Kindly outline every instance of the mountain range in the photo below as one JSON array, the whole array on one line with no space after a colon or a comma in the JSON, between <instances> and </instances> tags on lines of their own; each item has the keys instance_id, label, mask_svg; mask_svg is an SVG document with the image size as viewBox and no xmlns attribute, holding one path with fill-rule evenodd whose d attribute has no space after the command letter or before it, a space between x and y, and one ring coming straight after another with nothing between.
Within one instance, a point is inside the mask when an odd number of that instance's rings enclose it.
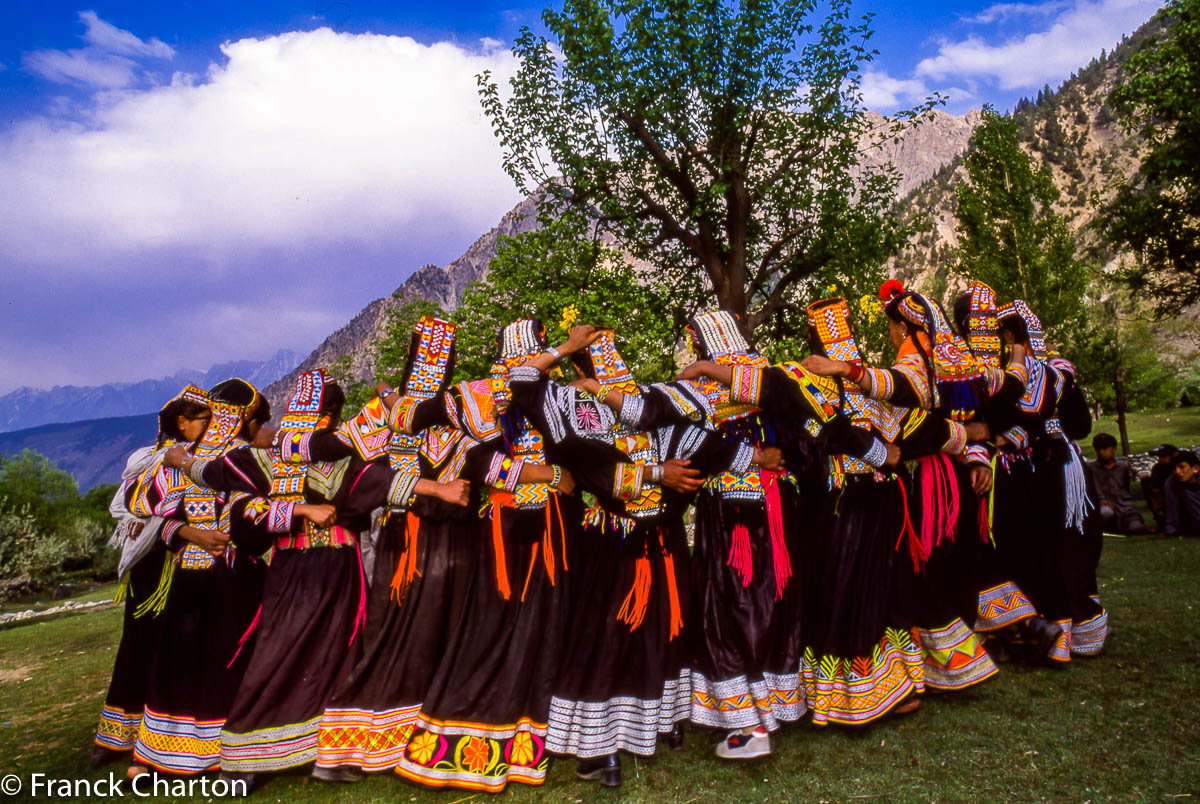
<instances>
[{"instance_id":1,"label":"mountain range","mask_svg":"<svg viewBox=\"0 0 1200 804\"><path fill-rule=\"evenodd\" d=\"M125 417L157 411L187 383L206 389L227 378L240 377L261 389L292 371L299 362L299 354L285 348L264 361L236 361L215 365L205 371L185 369L167 377L131 383L114 383L97 386L56 386L47 390L22 387L0 397L0 433L15 431L47 424L80 421L82 412L90 419Z\"/></svg>"}]
</instances>

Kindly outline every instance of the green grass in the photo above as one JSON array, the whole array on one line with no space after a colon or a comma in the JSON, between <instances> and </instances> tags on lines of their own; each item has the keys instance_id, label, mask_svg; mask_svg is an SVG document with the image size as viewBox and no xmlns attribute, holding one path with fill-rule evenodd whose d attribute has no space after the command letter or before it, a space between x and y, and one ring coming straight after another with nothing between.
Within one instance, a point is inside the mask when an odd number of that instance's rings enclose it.
<instances>
[{"instance_id":1,"label":"green grass","mask_svg":"<svg viewBox=\"0 0 1200 804\"><path fill-rule=\"evenodd\" d=\"M1143 453L1153 449L1163 443L1170 443L1181 448L1200 444L1200 406L1176 408L1126 414L1131 453ZM1105 415L1098 422L1093 422L1092 433L1107 432L1120 440L1119 431L1115 415ZM1087 458L1094 459L1090 436L1081 445Z\"/></svg>"},{"instance_id":2,"label":"green grass","mask_svg":"<svg viewBox=\"0 0 1200 804\"><path fill-rule=\"evenodd\" d=\"M857 731L792 725L773 738L774 756L750 765L723 764L712 755L716 735L691 731L684 752L665 751L650 761L625 759L625 785L616 793L574 779L572 762L556 761L543 788L510 787L500 798L519 801L819 801L879 799L904 801L1163 800L1170 796L1200 797L1200 721L1195 714L1200 695L1200 602L1195 594L1200 571L1200 542L1136 537L1106 540L1099 581L1115 632L1103 656L1059 670L1004 666L997 677L967 692L929 696L919 713ZM0 722L14 723L0 728L0 774L43 772L60 778L98 778L109 772L88 767L94 723L106 688L122 617L118 609L0 631ZM473 797L464 791L425 792L393 778L373 777L353 787L324 785L297 775L273 779L251 798L259 802L412 801L458 802Z\"/></svg>"}]
</instances>

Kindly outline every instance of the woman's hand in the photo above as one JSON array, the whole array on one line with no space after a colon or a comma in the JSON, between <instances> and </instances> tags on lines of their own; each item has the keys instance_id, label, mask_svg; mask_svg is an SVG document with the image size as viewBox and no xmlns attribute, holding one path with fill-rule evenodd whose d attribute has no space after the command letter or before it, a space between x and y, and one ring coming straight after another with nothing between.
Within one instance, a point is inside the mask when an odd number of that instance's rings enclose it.
<instances>
[{"instance_id":1,"label":"woman's hand","mask_svg":"<svg viewBox=\"0 0 1200 804\"><path fill-rule=\"evenodd\" d=\"M809 371L820 376L831 377L846 376L849 367L845 362L832 360L826 357L818 355L810 355L801 361L802 366Z\"/></svg>"},{"instance_id":2,"label":"woman's hand","mask_svg":"<svg viewBox=\"0 0 1200 804\"><path fill-rule=\"evenodd\" d=\"M601 336L603 330L591 325L577 325L571 328L566 342L558 350L561 354L565 355L577 352L589 346Z\"/></svg>"},{"instance_id":3,"label":"woman's hand","mask_svg":"<svg viewBox=\"0 0 1200 804\"><path fill-rule=\"evenodd\" d=\"M598 381L592 378L580 378L569 383L570 386L585 392L599 397L604 391Z\"/></svg>"},{"instance_id":4,"label":"woman's hand","mask_svg":"<svg viewBox=\"0 0 1200 804\"><path fill-rule=\"evenodd\" d=\"M992 486L992 472L990 467L983 465L976 464L971 467L970 474L971 482L973 490L978 496L982 496L988 493Z\"/></svg>"},{"instance_id":5,"label":"woman's hand","mask_svg":"<svg viewBox=\"0 0 1200 804\"><path fill-rule=\"evenodd\" d=\"M461 479L457 479L444 483L438 483L435 492L435 496L450 504L461 506L467 506L470 495L470 485L469 481Z\"/></svg>"},{"instance_id":6,"label":"woman's hand","mask_svg":"<svg viewBox=\"0 0 1200 804\"><path fill-rule=\"evenodd\" d=\"M884 466L888 468L895 468L899 465L901 457L901 451L899 447L890 442L884 442L885 450L887 456L885 460Z\"/></svg>"},{"instance_id":7,"label":"woman's hand","mask_svg":"<svg viewBox=\"0 0 1200 804\"><path fill-rule=\"evenodd\" d=\"M711 365L711 361L699 360L687 366L680 371L675 379L680 380L695 380L707 376L706 371Z\"/></svg>"},{"instance_id":8,"label":"woman's hand","mask_svg":"<svg viewBox=\"0 0 1200 804\"><path fill-rule=\"evenodd\" d=\"M319 528L330 528L336 521L336 509L333 505L325 504L297 504L293 510L294 515L306 518Z\"/></svg>"},{"instance_id":9,"label":"woman's hand","mask_svg":"<svg viewBox=\"0 0 1200 804\"><path fill-rule=\"evenodd\" d=\"M569 495L573 495L576 487L574 479L570 472L565 468L561 468L561 477L556 489L561 493Z\"/></svg>"},{"instance_id":10,"label":"woman's hand","mask_svg":"<svg viewBox=\"0 0 1200 804\"><path fill-rule=\"evenodd\" d=\"M180 445L176 445L167 449L163 458L163 464L168 467L178 469L182 468L189 454L186 448Z\"/></svg>"},{"instance_id":11,"label":"woman's hand","mask_svg":"<svg viewBox=\"0 0 1200 804\"><path fill-rule=\"evenodd\" d=\"M685 494L698 490L703 484L704 480L699 470L689 467L689 461L684 460L672 459L662 464L663 474L661 485L674 491Z\"/></svg>"},{"instance_id":12,"label":"woman's hand","mask_svg":"<svg viewBox=\"0 0 1200 804\"><path fill-rule=\"evenodd\" d=\"M969 422L964 424L964 429L969 442L986 442L990 436L990 429L986 423L981 421Z\"/></svg>"},{"instance_id":13,"label":"woman's hand","mask_svg":"<svg viewBox=\"0 0 1200 804\"><path fill-rule=\"evenodd\" d=\"M179 529L179 537L196 545L212 555L218 557L224 554L230 540L230 534L217 530L197 528L188 524Z\"/></svg>"}]
</instances>

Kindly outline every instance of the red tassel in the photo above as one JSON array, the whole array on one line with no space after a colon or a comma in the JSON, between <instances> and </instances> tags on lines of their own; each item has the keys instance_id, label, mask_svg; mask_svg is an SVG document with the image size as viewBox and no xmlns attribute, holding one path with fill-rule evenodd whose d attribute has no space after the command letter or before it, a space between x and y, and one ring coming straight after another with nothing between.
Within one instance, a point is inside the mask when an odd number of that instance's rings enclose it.
<instances>
[{"instance_id":1,"label":"red tassel","mask_svg":"<svg viewBox=\"0 0 1200 804\"><path fill-rule=\"evenodd\" d=\"M365 625L366 619L367 595L367 586L365 578L365 572L362 561L361 551L356 541L354 547L360 572L360 584L359 605L355 616L354 627L348 646L352 646L359 631L361 626Z\"/></svg>"},{"instance_id":2,"label":"red tassel","mask_svg":"<svg viewBox=\"0 0 1200 804\"><path fill-rule=\"evenodd\" d=\"M390 586L391 591L390 598L396 600L398 605L402 605L412 580L422 574L416 568L418 541L418 533L420 521L416 514L409 511L406 516L406 546L405 551L400 558Z\"/></svg>"},{"instance_id":3,"label":"red tassel","mask_svg":"<svg viewBox=\"0 0 1200 804\"><path fill-rule=\"evenodd\" d=\"M507 601L511 596L511 590L508 579L504 546L501 516L502 507L498 504L492 504L492 526L493 544L495 555L497 586L503 598Z\"/></svg>"},{"instance_id":4,"label":"red tassel","mask_svg":"<svg viewBox=\"0 0 1200 804\"><path fill-rule=\"evenodd\" d=\"M247 629L239 640L236 653L227 665L227 669L231 667L237 659L245 645L260 623L262 608L261 603Z\"/></svg>"},{"instance_id":5,"label":"red tassel","mask_svg":"<svg viewBox=\"0 0 1200 804\"><path fill-rule=\"evenodd\" d=\"M747 587L753 581L753 570L751 549L749 533L745 525L738 523L733 527L730 553L726 565L733 568L741 577L743 587Z\"/></svg>"},{"instance_id":6,"label":"red tassel","mask_svg":"<svg viewBox=\"0 0 1200 804\"><path fill-rule=\"evenodd\" d=\"M990 542L994 545L989 518L989 502L987 497L981 497L978 502L978 525L980 533L980 544L986 544Z\"/></svg>"},{"instance_id":7,"label":"red tassel","mask_svg":"<svg viewBox=\"0 0 1200 804\"><path fill-rule=\"evenodd\" d=\"M763 470L760 473L760 481L765 493L765 507L772 547L773 565L776 587L775 600L781 599L792 575L792 567L786 541L782 513L782 504L778 484L779 473Z\"/></svg>"},{"instance_id":8,"label":"red tassel","mask_svg":"<svg viewBox=\"0 0 1200 804\"><path fill-rule=\"evenodd\" d=\"M666 551L664 561L668 591L670 611L670 628L669 641L673 640L681 631L683 623L674 569L673 555Z\"/></svg>"},{"instance_id":9,"label":"red tassel","mask_svg":"<svg viewBox=\"0 0 1200 804\"><path fill-rule=\"evenodd\" d=\"M528 588L538 556L538 552L539 544L535 542L533 548L525 582L521 597L521 602L524 602ZM551 576L551 582L553 585L553 576Z\"/></svg>"}]
</instances>

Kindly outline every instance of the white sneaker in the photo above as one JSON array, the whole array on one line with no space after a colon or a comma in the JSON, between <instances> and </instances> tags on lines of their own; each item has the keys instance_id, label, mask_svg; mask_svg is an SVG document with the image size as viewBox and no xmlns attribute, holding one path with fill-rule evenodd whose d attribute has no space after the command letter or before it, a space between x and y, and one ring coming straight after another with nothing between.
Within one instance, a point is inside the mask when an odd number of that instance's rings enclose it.
<instances>
[{"instance_id":1,"label":"white sneaker","mask_svg":"<svg viewBox=\"0 0 1200 804\"><path fill-rule=\"evenodd\" d=\"M751 759L771 754L769 735L765 728L759 727L750 734L745 734L740 730L731 731L727 736L716 748L716 755L723 759Z\"/></svg>"}]
</instances>

